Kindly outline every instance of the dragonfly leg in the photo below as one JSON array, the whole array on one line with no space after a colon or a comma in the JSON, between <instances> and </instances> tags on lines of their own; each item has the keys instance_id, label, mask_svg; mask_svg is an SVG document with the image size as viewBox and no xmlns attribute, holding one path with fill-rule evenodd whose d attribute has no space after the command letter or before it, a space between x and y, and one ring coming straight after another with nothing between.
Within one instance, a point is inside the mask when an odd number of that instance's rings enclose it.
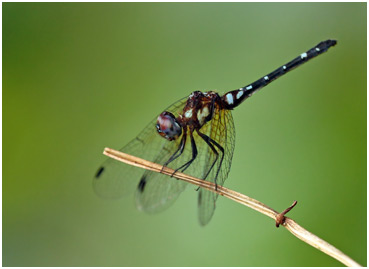
<instances>
[{"instance_id":1,"label":"dragonfly leg","mask_svg":"<svg viewBox=\"0 0 369 269\"><path fill-rule=\"evenodd\" d=\"M190 160L186 163L175 170L173 174L174 174L179 170L181 170L181 172L184 172L191 164L196 158L198 154L198 153L195 141L193 137L193 134L191 130L190 134L191 142L192 153L192 157L191 160Z\"/></svg>"},{"instance_id":2,"label":"dragonfly leg","mask_svg":"<svg viewBox=\"0 0 369 269\"><path fill-rule=\"evenodd\" d=\"M222 157L221 157L219 165L216 173L215 180L215 184L217 184L216 180L217 180L219 172L223 162L224 156L224 148L214 140L210 138L209 138L211 143L215 145L222 153Z\"/></svg>"},{"instance_id":3,"label":"dragonfly leg","mask_svg":"<svg viewBox=\"0 0 369 269\"><path fill-rule=\"evenodd\" d=\"M179 157L183 152L185 147L187 135L186 132L184 132L179 146L178 148L172 155L163 165L163 167L161 171L162 172L164 168L165 167L170 163ZM173 172L172 177L174 174Z\"/></svg>"},{"instance_id":4,"label":"dragonfly leg","mask_svg":"<svg viewBox=\"0 0 369 269\"><path fill-rule=\"evenodd\" d=\"M209 146L216 156L216 157L212 164L210 168L203 179L205 180L209 174L210 172L213 168L218 159L219 155L219 154L212 144L211 142L211 138L208 136L202 133L198 130L197 131L197 132L199 135L207 144Z\"/></svg>"},{"instance_id":5,"label":"dragonfly leg","mask_svg":"<svg viewBox=\"0 0 369 269\"><path fill-rule=\"evenodd\" d=\"M199 135L209 146L216 155L216 158L208 171L204 179L205 179L213 168L218 159L219 155L218 151L214 148L214 144L222 153L222 155L221 157L219 166L217 169L217 171L214 180L216 187L215 189L217 190L217 178L224 158L224 148L215 141L208 136L204 134L199 131L197 131Z\"/></svg>"}]
</instances>

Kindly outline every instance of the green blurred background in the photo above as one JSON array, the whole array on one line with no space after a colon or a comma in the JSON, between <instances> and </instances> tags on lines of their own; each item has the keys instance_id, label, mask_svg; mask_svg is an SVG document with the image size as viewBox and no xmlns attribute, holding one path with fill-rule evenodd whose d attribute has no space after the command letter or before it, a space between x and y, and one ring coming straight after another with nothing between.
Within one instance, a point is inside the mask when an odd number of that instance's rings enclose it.
<instances>
[{"instance_id":1,"label":"green blurred background","mask_svg":"<svg viewBox=\"0 0 369 269\"><path fill-rule=\"evenodd\" d=\"M157 114L172 103L196 90L216 90L223 92L245 86L325 39L333 38L339 41L337 46L257 93L233 112L236 128L236 146L231 173L225 185L261 201L280 212L295 200L300 202L288 215L304 227L334 245L360 263L366 266L367 240L366 189L366 3L77 3L3 3L3 266L341 266L339 262L298 240L283 228L276 229L273 220L220 196L215 214L209 225L202 227L197 222L196 193L191 185L170 209L160 214L148 215L135 209L133 196L114 201L99 199L92 190L92 178L97 168L106 158L102 155L103 147L120 148L136 135Z\"/></svg>"}]
</instances>

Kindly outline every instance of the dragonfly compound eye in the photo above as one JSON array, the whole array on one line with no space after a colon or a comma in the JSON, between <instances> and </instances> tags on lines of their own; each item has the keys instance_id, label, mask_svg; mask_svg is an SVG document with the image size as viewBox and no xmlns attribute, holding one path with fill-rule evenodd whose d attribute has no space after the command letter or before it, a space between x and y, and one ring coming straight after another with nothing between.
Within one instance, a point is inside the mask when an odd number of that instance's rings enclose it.
<instances>
[{"instance_id":1,"label":"dragonfly compound eye","mask_svg":"<svg viewBox=\"0 0 369 269\"><path fill-rule=\"evenodd\" d=\"M166 111L162 113L161 113L158 118L156 127L159 134L163 137L170 141L178 138L182 133L182 128L180 124L172 113Z\"/></svg>"}]
</instances>

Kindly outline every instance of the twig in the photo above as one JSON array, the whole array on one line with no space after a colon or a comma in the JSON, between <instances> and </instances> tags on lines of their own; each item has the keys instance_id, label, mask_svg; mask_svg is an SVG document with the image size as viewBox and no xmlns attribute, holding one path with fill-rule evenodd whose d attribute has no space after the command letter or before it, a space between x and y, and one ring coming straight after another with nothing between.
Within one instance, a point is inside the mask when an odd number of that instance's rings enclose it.
<instances>
[{"instance_id":1,"label":"twig","mask_svg":"<svg viewBox=\"0 0 369 269\"><path fill-rule=\"evenodd\" d=\"M180 179L228 198L253 209L275 220L277 226L282 225L289 231L298 238L314 247L339 261L346 266L356 267L360 267L362 266L336 248L305 229L299 225L293 220L284 216L289 211L297 204L296 200L293 205L281 213L278 212L258 201L245 195L218 185L216 190L214 183L203 180L178 172L176 172L173 176L174 170L152 162L130 155L109 148L105 148L104 153L107 156L128 164L171 176Z\"/></svg>"}]
</instances>

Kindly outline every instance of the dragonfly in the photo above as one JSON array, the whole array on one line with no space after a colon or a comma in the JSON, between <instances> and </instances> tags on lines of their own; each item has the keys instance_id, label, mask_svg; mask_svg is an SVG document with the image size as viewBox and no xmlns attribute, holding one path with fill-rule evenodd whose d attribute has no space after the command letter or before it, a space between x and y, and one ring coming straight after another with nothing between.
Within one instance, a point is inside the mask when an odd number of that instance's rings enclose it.
<instances>
[{"instance_id":1,"label":"dragonfly","mask_svg":"<svg viewBox=\"0 0 369 269\"><path fill-rule=\"evenodd\" d=\"M331 47L336 45L337 40L326 40L252 83L240 88L221 95L214 91L194 91L187 97L181 99L170 106L157 116L131 141L121 149L121 151L162 165L178 171L184 172L195 177L215 183L215 187L223 185L230 171L235 145L235 128L231 111L256 92L278 78L306 62L325 52ZM145 170L123 164L113 159L107 159L97 171L93 181L93 187L96 194L102 198L111 199L119 198L134 191L137 209L150 213L156 213L165 210L173 203L188 184L183 181L172 178L163 174ZM198 218L201 225L206 225L211 219L215 210L218 194L204 189L198 188Z\"/></svg>"}]
</instances>

